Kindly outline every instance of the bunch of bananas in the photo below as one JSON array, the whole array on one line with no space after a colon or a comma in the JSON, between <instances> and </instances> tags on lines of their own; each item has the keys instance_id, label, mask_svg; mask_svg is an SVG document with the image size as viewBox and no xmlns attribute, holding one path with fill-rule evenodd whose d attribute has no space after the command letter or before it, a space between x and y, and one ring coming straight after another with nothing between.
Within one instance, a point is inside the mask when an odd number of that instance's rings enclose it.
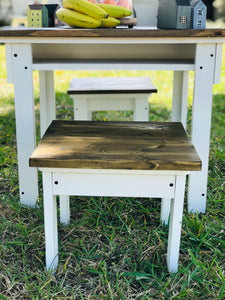
<instances>
[{"instance_id":1,"label":"bunch of bananas","mask_svg":"<svg viewBox=\"0 0 225 300\"><path fill-rule=\"evenodd\" d=\"M72 27L92 28L103 27L117 27L120 23L119 17L120 18L132 15L132 11L124 7L110 4L101 4L89 2L88 0L63 0L63 7L57 10L56 14L59 20L63 22Z\"/></svg>"}]
</instances>

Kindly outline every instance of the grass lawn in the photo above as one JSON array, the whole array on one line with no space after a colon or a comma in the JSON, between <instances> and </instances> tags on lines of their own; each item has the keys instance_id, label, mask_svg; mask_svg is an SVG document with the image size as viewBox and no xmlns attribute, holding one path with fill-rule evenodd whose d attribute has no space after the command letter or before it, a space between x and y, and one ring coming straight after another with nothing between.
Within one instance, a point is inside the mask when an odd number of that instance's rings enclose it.
<instances>
[{"instance_id":1,"label":"grass lawn","mask_svg":"<svg viewBox=\"0 0 225 300\"><path fill-rule=\"evenodd\" d=\"M0 299L104 299L122 300L173 299L225 299L225 129L225 59L223 63L221 84L214 87L212 125L210 157L208 183L208 198L206 214L188 214L185 207L182 230L179 269L177 274L169 275L166 265L166 256L168 228L160 224L160 199L76 197L71 201L71 224L66 227L59 224L59 240L60 260L59 267L53 276L45 270L45 253L43 207L41 184L40 177L40 195L37 209L20 207L17 166L13 86L6 83L5 47L0 45ZM108 71L79 71L57 71L55 75L56 85L57 117L66 119L73 118L72 100L66 94L71 77L98 76L149 76L160 92L149 99L150 119L156 121L169 120L171 108L172 90L172 72ZM95 113L94 118L100 120L131 119L131 113L106 113ZM37 128L37 137L39 136L38 73L34 71L34 90ZM190 72L188 127L190 132L192 95L193 72Z\"/></svg>"}]
</instances>

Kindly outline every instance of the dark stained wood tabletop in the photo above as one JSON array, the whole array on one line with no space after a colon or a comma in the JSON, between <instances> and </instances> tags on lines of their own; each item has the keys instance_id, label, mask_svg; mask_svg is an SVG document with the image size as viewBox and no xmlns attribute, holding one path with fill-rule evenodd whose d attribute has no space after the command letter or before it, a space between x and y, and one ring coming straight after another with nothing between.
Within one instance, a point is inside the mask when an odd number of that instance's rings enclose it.
<instances>
[{"instance_id":1,"label":"dark stained wood tabletop","mask_svg":"<svg viewBox=\"0 0 225 300\"><path fill-rule=\"evenodd\" d=\"M139 38L143 37L158 38L168 38L172 37L194 38L225 37L225 29L220 28L206 29L190 29L186 30L166 29L160 29L148 27L137 27L129 28L125 27L121 28L100 28L94 29L72 28L32 28L15 28L3 27L0 31L0 37L26 37L35 38L45 37L49 38L78 37L128 37L133 38L137 37Z\"/></svg>"},{"instance_id":2,"label":"dark stained wood tabletop","mask_svg":"<svg viewBox=\"0 0 225 300\"><path fill-rule=\"evenodd\" d=\"M88 121L64 121L58 120L52 122L38 146L30 158L29 162L31 167L72 168L103 169L159 170L173 170L188 171L201 169L201 162L191 142L189 141L181 123L168 122L110 122Z\"/></svg>"}]
</instances>

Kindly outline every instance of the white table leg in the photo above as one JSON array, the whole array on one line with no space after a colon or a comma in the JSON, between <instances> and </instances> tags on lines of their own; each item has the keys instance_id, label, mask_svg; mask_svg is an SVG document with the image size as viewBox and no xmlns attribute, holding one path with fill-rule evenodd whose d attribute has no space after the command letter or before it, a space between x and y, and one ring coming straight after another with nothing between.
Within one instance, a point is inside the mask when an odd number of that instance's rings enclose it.
<instances>
[{"instance_id":1,"label":"white table leg","mask_svg":"<svg viewBox=\"0 0 225 300\"><path fill-rule=\"evenodd\" d=\"M186 176L182 176L176 176L175 197L171 201L171 210L169 228L168 244L167 255L167 264L169 272L174 273L176 273L178 269L179 252L180 246L181 229L183 212L184 197L184 193Z\"/></svg>"},{"instance_id":2,"label":"white table leg","mask_svg":"<svg viewBox=\"0 0 225 300\"><path fill-rule=\"evenodd\" d=\"M67 195L60 195L60 223L64 225L68 225L70 222L70 205L69 196Z\"/></svg>"},{"instance_id":3,"label":"white table leg","mask_svg":"<svg viewBox=\"0 0 225 300\"><path fill-rule=\"evenodd\" d=\"M188 95L188 80L189 72L187 71L174 71L173 99L172 110L171 120L174 122L181 122L183 125L186 130L187 117L187 113Z\"/></svg>"},{"instance_id":4,"label":"white table leg","mask_svg":"<svg viewBox=\"0 0 225 300\"><path fill-rule=\"evenodd\" d=\"M15 104L16 126L17 144L18 166L20 196L20 200L22 204L34 207L38 197L38 185L37 168L29 168L29 158L35 148L36 143L35 122L34 105L33 86L32 53L31 44L12 44L12 56L13 62L12 66L14 87Z\"/></svg>"},{"instance_id":5,"label":"white table leg","mask_svg":"<svg viewBox=\"0 0 225 300\"><path fill-rule=\"evenodd\" d=\"M162 224L167 225L168 225L169 218L171 205L171 198L162 198L161 201L161 212L160 217Z\"/></svg>"},{"instance_id":6,"label":"white table leg","mask_svg":"<svg viewBox=\"0 0 225 300\"><path fill-rule=\"evenodd\" d=\"M213 87L216 47L212 44L198 44L196 50L196 62L195 77L192 114L192 141L202 161L202 170L197 172L192 172L189 177L188 206L188 211L204 213L206 209L207 189L208 167L211 121L212 101Z\"/></svg>"},{"instance_id":7,"label":"white table leg","mask_svg":"<svg viewBox=\"0 0 225 300\"><path fill-rule=\"evenodd\" d=\"M39 71L39 77L40 97L40 118L41 138L52 121L52 120L56 119L56 109L55 100L54 79L54 72L52 71Z\"/></svg>"},{"instance_id":8,"label":"white table leg","mask_svg":"<svg viewBox=\"0 0 225 300\"><path fill-rule=\"evenodd\" d=\"M46 258L46 266L47 270L54 270L57 268L58 264L58 238L57 219L57 215L56 196L53 195L52 186L52 173L50 172L43 172L43 183L44 205L44 212L45 232L45 236Z\"/></svg>"}]
</instances>

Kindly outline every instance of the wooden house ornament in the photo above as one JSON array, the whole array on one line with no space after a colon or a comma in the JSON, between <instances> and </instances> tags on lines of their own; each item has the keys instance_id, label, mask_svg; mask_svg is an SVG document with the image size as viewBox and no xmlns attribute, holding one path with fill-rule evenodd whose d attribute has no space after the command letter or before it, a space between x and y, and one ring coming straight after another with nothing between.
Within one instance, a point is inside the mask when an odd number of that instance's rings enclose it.
<instances>
[{"instance_id":1,"label":"wooden house ornament","mask_svg":"<svg viewBox=\"0 0 225 300\"><path fill-rule=\"evenodd\" d=\"M27 26L30 27L38 27L36 28L44 27L48 27L48 11L45 5L37 4L33 4L35 5L29 5L27 11Z\"/></svg>"},{"instance_id":2,"label":"wooden house ornament","mask_svg":"<svg viewBox=\"0 0 225 300\"><path fill-rule=\"evenodd\" d=\"M158 28L183 29L201 29L205 28L206 24L206 18L207 8L205 4L200 0L159 0L158 15L158 20L157 24Z\"/></svg>"},{"instance_id":3,"label":"wooden house ornament","mask_svg":"<svg viewBox=\"0 0 225 300\"><path fill-rule=\"evenodd\" d=\"M60 6L57 4L48 4L44 5L40 4L35 4L33 5L29 5L27 11L27 26L30 27L34 27L38 28L45 27L56 27L61 25L61 23L56 16L56 12L57 10Z\"/></svg>"},{"instance_id":4,"label":"wooden house ornament","mask_svg":"<svg viewBox=\"0 0 225 300\"><path fill-rule=\"evenodd\" d=\"M190 2L192 7L191 24L193 29L204 29L206 26L207 10L207 6L201 1L195 0L191 0Z\"/></svg>"}]
</instances>

